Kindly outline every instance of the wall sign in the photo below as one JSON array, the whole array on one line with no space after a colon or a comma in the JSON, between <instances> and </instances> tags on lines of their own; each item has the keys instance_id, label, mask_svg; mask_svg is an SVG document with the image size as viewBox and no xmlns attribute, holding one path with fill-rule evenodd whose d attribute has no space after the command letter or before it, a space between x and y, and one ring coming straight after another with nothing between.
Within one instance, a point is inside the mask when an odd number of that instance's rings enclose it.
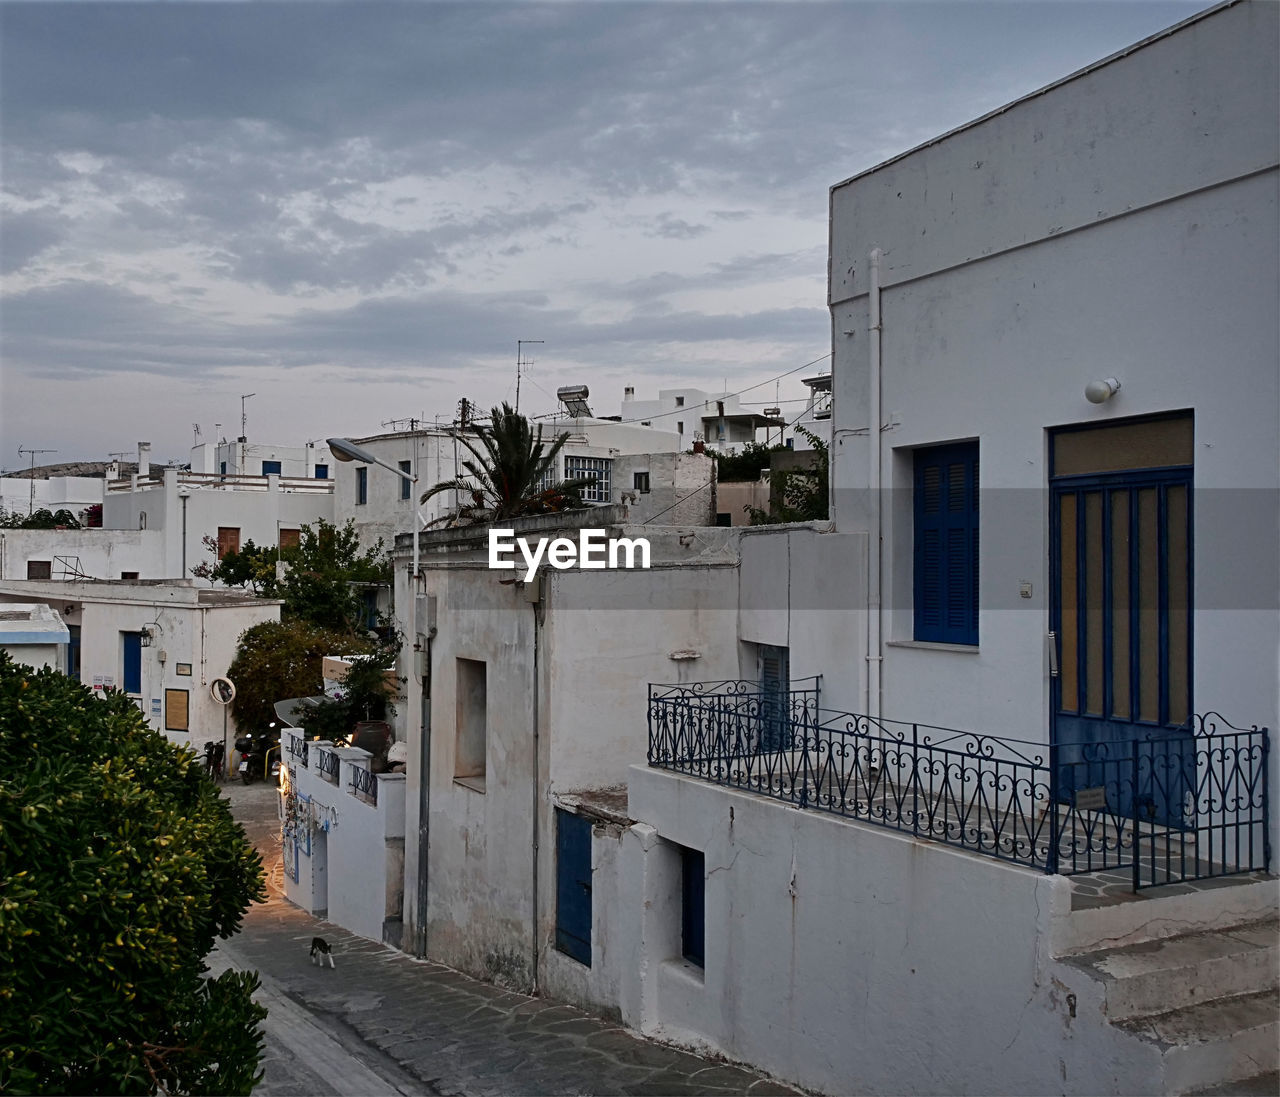
<instances>
[{"instance_id":1,"label":"wall sign","mask_svg":"<svg viewBox=\"0 0 1280 1097\"><path fill-rule=\"evenodd\" d=\"M192 676L192 664L188 663L176 663L176 674L179 676Z\"/></svg>"},{"instance_id":2,"label":"wall sign","mask_svg":"<svg viewBox=\"0 0 1280 1097\"><path fill-rule=\"evenodd\" d=\"M189 689L165 689L165 730L189 732Z\"/></svg>"}]
</instances>

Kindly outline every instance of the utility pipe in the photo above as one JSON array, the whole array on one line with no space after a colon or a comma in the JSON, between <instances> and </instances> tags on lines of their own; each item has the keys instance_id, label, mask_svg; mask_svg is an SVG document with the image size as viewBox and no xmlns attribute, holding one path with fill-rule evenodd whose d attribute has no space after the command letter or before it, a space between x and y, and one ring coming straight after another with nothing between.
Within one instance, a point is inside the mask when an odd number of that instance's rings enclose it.
<instances>
[{"instance_id":1,"label":"utility pipe","mask_svg":"<svg viewBox=\"0 0 1280 1097\"><path fill-rule=\"evenodd\" d=\"M881 400L882 334L880 267L882 251L876 247L870 252L869 279L869 421L868 436L870 448L869 483L870 506L868 548L867 677L866 713L872 719L879 719L881 706L882 635L882 493Z\"/></svg>"}]
</instances>

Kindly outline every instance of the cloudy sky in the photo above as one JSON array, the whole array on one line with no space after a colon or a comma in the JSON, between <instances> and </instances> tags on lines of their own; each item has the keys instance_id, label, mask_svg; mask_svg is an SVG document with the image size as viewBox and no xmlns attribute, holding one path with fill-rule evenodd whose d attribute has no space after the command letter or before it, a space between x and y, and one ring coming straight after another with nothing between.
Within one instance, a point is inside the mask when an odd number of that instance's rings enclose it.
<instances>
[{"instance_id":1,"label":"cloudy sky","mask_svg":"<svg viewBox=\"0 0 1280 1097\"><path fill-rule=\"evenodd\" d=\"M239 434L240 395L247 393L249 439L293 445L335 434L370 435L391 419L450 417L461 395L486 406L513 395L517 339L541 340L521 390L522 411L549 412L557 385L588 383L596 412L615 415L626 383L643 398L671 384L737 390L810 363L830 351L825 295L828 186L1201 10L1207 3L1140 2L584 3L0 3L0 468L24 466L17 447L57 449L40 460L98 459L150 439L156 460L186 459L198 423L204 440ZM808 370L782 381L781 399L799 397ZM776 386L768 382L743 398L772 404Z\"/></svg>"}]
</instances>

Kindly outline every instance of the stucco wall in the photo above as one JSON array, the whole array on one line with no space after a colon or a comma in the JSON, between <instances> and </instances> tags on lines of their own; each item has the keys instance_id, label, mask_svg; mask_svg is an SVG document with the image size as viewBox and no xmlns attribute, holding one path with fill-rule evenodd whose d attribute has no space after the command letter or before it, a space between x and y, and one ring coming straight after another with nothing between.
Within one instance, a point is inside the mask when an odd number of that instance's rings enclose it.
<instances>
[{"instance_id":1,"label":"stucco wall","mask_svg":"<svg viewBox=\"0 0 1280 1097\"><path fill-rule=\"evenodd\" d=\"M623 988L623 1018L650 1035L715 1050L816 1090L832 1093L1149 1093L1159 1078L1158 1050L1127 1038L1097 1018L1072 1018L1048 948L1051 923L1070 906L1068 882L882 830L637 766L630 778L630 814L640 822L623 836L621 859L628 917L616 930L634 949ZM679 860L674 843L705 852L705 968L681 960Z\"/></svg>"},{"instance_id":2,"label":"stucco wall","mask_svg":"<svg viewBox=\"0 0 1280 1097\"><path fill-rule=\"evenodd\" d=\"M28 560L49 561L51 578L69 578L73 560L83 577L98 579L119 579L124 571L136 572L139 578L166 578L164 535L158 530L93 529L83 530L15 530L0 532L0 579L26 579ZM55 562L55 557L71 558L65 562Z\"/></svg>"}]
</instances>

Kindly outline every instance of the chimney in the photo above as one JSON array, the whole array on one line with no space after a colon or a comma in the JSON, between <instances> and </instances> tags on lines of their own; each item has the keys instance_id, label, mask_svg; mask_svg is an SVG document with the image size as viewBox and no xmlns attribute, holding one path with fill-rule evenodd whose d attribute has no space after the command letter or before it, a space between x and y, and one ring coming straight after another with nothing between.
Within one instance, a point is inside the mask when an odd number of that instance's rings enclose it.
<instances>
[{"instance_id":1,"label":"chimney","mask_svg":"<svg viewBox=\"0 0 1280 1097\"><path fill-rule=\"evenodd\" d=\"M635 390L633 386L626 386L624 389L624 402L633 400Z\"/></svg>"},{"instance_id":2,"label":"chimney","mask_svg":"<svg viewBox=\"0 0 1280 1097\"><path fill-rule=\"evenodd\" d=\"M149 462L149 454L151 446L151 442L141 441L137 445L138 451L138 467L137 472L140 479L148 477L150 473Z\"/></svg>"}]
</instances>

